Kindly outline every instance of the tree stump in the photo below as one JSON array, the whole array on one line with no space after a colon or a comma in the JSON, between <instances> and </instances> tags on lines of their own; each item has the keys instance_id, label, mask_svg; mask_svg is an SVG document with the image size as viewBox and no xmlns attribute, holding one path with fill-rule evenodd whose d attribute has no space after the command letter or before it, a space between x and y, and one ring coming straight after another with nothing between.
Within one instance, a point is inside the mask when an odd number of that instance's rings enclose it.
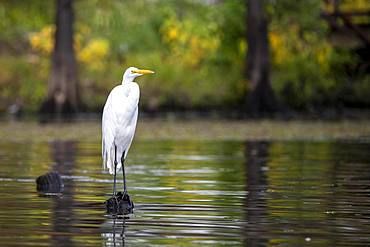
<instances>
[{"instance_id":1,"label":"tree stump","mask_svg":"<svg viewBox=\"0 0 370 247\"><path fill-rule=\"evenodd\" d=\"M122 192L118 192L118 193L110 198L105 202L106 208L107 213L115 215L126 215L132 213L133 213L134 204L130 197L127 193L123 194Z\"/></svg>"},{"instance_id":2,"label":"tree stump","mask_svg":"<svg viewBox=\"0 0 370 247\"><path fill-rule=\"evenodd\" d=\"M45 174L40 176L36 179L37 189L38 193L61 193L63 190L64 184L62 179L59 173L57 172L49 172Z\"/></svg>"}]
</instances>

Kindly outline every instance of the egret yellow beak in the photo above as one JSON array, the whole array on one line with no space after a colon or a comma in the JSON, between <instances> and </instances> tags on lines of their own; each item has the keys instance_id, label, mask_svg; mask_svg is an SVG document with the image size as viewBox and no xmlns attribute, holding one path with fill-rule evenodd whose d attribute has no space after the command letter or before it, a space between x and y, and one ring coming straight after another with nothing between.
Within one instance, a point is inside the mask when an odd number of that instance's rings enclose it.
<instances>
[{"instance_id":1,"label":"egret yellow beak","mask_svg":"<svg viewBox=\"0 0 370 247\"><path fill-rule=\"evenodd\" d=\"M144 74L142 75L147 74L152 74L156 72L149 70L145 70L139 69L137 70L132 70L132 73Z\"/></svg>"}]
</instances>

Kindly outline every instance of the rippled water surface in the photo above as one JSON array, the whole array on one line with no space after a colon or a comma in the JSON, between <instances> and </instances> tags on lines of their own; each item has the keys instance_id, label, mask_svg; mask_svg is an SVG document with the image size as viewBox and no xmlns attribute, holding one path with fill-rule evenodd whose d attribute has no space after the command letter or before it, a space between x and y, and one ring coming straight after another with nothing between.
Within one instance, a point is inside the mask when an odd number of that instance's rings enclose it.
<instances>
[{"instance_id":1,"label":"rippled water surface","mask_svg":"<svg viewBox=\"0 0 370 247\"><path fill-rule=\"evenodd\" d=\"M5 142L0 140L0 245L71 246L161 246L165 245L184 246L194 245L207 246L265 246L297 246L301 245L330 246L366 245L370 243L370 142L265 142L199 141L135 141L128 157L126 170L130 194L135 204L134 213L126 218L114 218L105 213L104 201L109 197L112 190L113 177L101 170L100 143L57 141L46 143L27 143ZM63 194L58 196L39 196L35 187L35 177L52 170L61 172L65 185Z\"/></svg>"}]
</instances>

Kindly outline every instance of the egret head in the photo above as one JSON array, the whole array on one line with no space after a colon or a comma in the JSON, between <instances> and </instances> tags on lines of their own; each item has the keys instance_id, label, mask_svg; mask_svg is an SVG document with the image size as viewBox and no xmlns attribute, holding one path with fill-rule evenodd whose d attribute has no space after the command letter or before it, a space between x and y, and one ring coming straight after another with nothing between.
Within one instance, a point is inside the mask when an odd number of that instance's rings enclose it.
<instances>
[{"instance_id":1,"label":"egret head","mask_svg":"<svg viewBox=\"0 0 370 247\"><path fill-rule=\"evenodd\" d=\"M134 81L135 78L146 74L152 74L155 72L150 70L139 69L135 67L129 67L125 72L123 76L123 80L122 83L126 82L130 82Z\"/></svg>"}]
</instances>

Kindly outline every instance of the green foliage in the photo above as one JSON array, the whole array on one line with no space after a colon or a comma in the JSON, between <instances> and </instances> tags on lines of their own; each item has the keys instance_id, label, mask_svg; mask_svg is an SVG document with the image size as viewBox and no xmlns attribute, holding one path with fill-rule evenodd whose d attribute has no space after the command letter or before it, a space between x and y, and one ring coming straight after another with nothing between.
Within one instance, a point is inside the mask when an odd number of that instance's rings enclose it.
<instances>
[{"instance_id":1,"label":"green foliage","mask_svg":"<svg viewBox=\"0 0 370 247\"><path fill-rule=\"evenodd\" d=\"M280 0L275 2L269 6L269 12L272 18L270 29L270 43L272 48L273 68L272 85L279 98L289 106L299 109L308 109L317 106L338 106L339 101L356 101L360 104L366 104L366 98L357 93L357 86L351 87L345 85L351 80L344 70L346 65L356 63L356 58L350 51L336 48L331 44L327 38L327 27L325 22L319 18L323 5L321 0L305 1L302 0L298 1ZM341 97L344 91L350 94L351 98ZM356 85L362 85L361 82Z\"/></svg>"},{"instance_id":2,"label":"green foliage","mask_svg":"<svg viewBox=\"0 0 370 247\"><path fill-rule=\"evenodd\" d=\"M36 111L44 98L46 93L46 89L44 79L47 76L49 63L45 60L39 61L37 57L31 56L18 57L6 56L0 56L0 66L2 69L0 73L0 97L1 101L0 107L0 111L6 110L4 106L11 103L17 103L23 106L25 111ZM34 73L34 67L36 63L38 65L43 64L42 69L37 72L39 73Z\"/></svg>"},{"instance_id":3,"label":"green foliage","mask_svg":"<svg viewBox=\"0 0 370 247\"><path fill-rule=\"evenodd\" d=\"M14 40L21 41L26 41L25 36L29 31L41 29L44 26L53 22L52 14L54 11L54 1L34 0L29 1L17 0L2 0L0 3L0 20L1 18L0 26L1 34L0 32L1 42L14 42Z\"/></svg>"},{"instance_id":4,"label":"green foliage","mask_svg":"<svg viewBox=\"0 0 370 247\"><path fill-rule=\"evenodd\" d=\"M97 102L96 97L87 97L95 101L85 101L91 108L96 108L103 104L106 96L111 87L119 83L124 69L131 65L153 69L158 73L153 77L144 77L139 79L143 96L141 102L144 108L151 109L157 109L161 107L177 107L181 108L204 107L214 107L220 105L226 100L232 101L236 100L234 88L240 88L236 84L243 84L240 74L243 65L244 53L239 52L240 41L244 40L243 33L244 29L243 20L244 6L243 1L228 1L224 4L209 5L196 1L148 1L141 0L135 1L102 3L101 1L78 2L78 9L96 8L96 12L85 11L78 16L78 25L88 25L92 36L100 36L110 41L111 53L104 69L99 74L88 70L82 72L82 80L90 81L90 86L87 91L101 92L103 96ZM237 40L230 41L230 36L236 36ZM237 10L238 15L231 15L233 10ZM231 14L224 15L225 10Z\"/></svg>"},{"instance_id":5,"label":"green foliage","mask_svg":"<svg viewBox=\"0 0 370 247\"><path fill-rule=\"evenodd\" d=\"M243 101L248 89L248 84L243 75L246 53L248 49L245 36L246 26L245 20L246 8L244 0L217 1L213 3L197 0L177 0L155 1L150 0L118 1L83 0L75 2L75 50L79 65L80 90L83 101L90 110L100 111L110 89L120 83L124 69L130 65L156 70L155 76L145 77L138 79L142 91L141 106L147 109L158 109L162 107L177 108L215 108L236 106ZM357 58L347 50L339 50L328 41L326 24L319 16L323 6L322 0L302 1L278 0L280 1L266 1L266 9L270 20L269 35L272 59L272 86L278 97L289 106L299 109L305 109L324 104L334 105L341 101L368 105L369 85L369 76L359 75L350 78L344 70L344 64L354 64ZM0 64L3 69L0 72L0 111L4 111L9 104L19 101L30 111L35 111L46 94L50 59L53 43L54 1L34 0L25 1L15 0L3 0L0 4L0 29ZM359 8L364 8L363 0L357 0Z\"/></svg>"}]
</instances>

